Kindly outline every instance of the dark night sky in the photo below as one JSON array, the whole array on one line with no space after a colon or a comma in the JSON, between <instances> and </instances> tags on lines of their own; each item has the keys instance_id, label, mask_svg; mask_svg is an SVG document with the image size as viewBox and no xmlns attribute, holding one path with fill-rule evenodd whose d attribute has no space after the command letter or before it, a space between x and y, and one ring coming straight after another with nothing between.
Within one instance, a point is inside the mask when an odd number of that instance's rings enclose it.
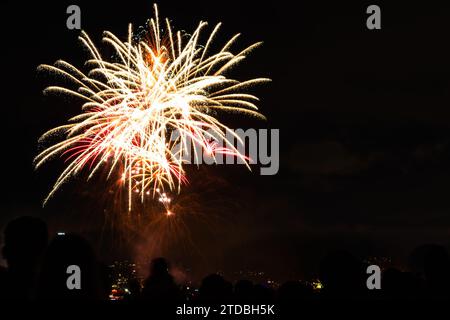
<instances>
[{"instance_id":1,"label":"dark night sky","mask_svg":"<svg viewBox=\"0 0 450 320\"><path fill-rule=\"evenodd\" d=\"M213 231L199 225L191 227L199 253L167 254L185 265L215 269L261 268L285 278L295 274L310 274L323 254L334 247L346 248L358 255L386 255L400 261L418 244L432 242L450 245L450 19L449 5L434 3L413 4L407 0L389 4L369 1L295 1L260 2L256 5L242 1L184 1L180 3L164 0L159 2L160 15L170 17L177 28L189 31L202 19L211 23L224 22L219 42L241 31L241 46L261 40L265 43L234 73L241 77L266 76L273 79L272 83L254 90L261 98L260 109L268 118L268 123L250 122L250 126L279 128L281 136L280 173L274 177L260 176L240 168L205 168L217 183L205 183L207 190L201 190L205 174L194 173L192 185L187 192L207 192L208 196L200 197L199 204L211 216L217 202L220 209ZM70 4L79 4L82 11L82 26L98 44L103 29L122 36L126 34L128 22L141 26L152 13L152 1L130 1L114 3L110 1L41 1L26 5L18 0L2 4L3 117L2 134L3 200L1 204L0 228L12 217L24 214L38 215L45 218L53 230L79 230L93 239L103 229L101 219L96 219L102 203L86 192L100 193L101 185L77 182L67 187L43 210L40 204L61 166L55 161L36 173L31 166L38 149L37 138L48 129L63 123L80 109L75 101L43 96L41 90L50 82L57 83L57 79L37 73L36 68L40 63L51 63L61 58L81 67L86 55L77 39L78 32L66 29L66 7ZM378 3L382 10L382 30L370 31L365 27L367 5ZM108 257L125 255L133 250L114 251L109 237L104 237L98 246Z\"/></svg>"}]
</instances>

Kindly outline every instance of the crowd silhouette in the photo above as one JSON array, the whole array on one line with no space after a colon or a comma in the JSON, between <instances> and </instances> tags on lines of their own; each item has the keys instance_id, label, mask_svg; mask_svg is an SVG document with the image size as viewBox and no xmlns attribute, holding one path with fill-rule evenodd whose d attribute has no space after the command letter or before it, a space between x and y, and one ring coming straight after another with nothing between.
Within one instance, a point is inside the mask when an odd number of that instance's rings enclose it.
<instances>
[{"instance_id":1,"label":"crowd silhouette","mask_svg":"<svg viewBox=\"0 0 450 320\"><path fill-rule=\"evenodd\" d=\"M385 300L412 298L450 298L450 257L444 246L432 244L421 246L415 249L410 256L411 271L400 270L390 267L382 271L381 290L369 290L366 285L367 275L366 271L367 265L346 251L337 251L329 253L321 262L318 272L321 288L317 290L307 282L297 281L287 281L276 288L270 287L263 283L254 283L247 279L242 279L233 284L217 273L208 275L201 281L196 297L188 296L184 287L176 283L170 272L170 265L165 258L157 258L151 261L148 278L141 284L137 279L132 279L128 285L130 294L124 296L124 301L147 301L155 303L170 302L196 301L200 303L231 302L279 302L307 300L348 299L372 299ZM2 254L8 266L0 269L0 299L7 299L37 301L48 300L76 300L89 301L108 300L111 285L106 266L98 261L91 245L81 236L69 234L55 237L49 241L46 223L39 218L24 216L11 221L4 230ZM68 265L78 265L82 271L80 290L68 290L66 282L68 275L66 271Z\"/></svg>"}]
</instances>

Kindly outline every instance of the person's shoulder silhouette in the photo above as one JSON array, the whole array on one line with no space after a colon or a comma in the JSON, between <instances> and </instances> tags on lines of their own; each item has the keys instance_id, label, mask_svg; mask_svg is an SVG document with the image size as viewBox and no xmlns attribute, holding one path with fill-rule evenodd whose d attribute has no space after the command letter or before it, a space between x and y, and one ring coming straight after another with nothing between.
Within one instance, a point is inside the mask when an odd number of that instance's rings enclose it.
<instances>
[{"instance_id":1,"label":"person's shoulder silhouette","mask_svg":"<svg viewBox=\"0 0 450 320\"><path fill-rule=\"evenodd\" d=\"M46 223L40 218L28 216L22 216L9 222L4 230L4 245L2 249L2 254L8 265L7 270L3 270L3 275L0 280L0 291L1 298L16 299L31 299L34 297L37 275L39 270L42 257L47 245L48 239L48 232Z\"/></svg>"},{"instance_id":2,"label":"person's shoulder silhouette","mask_svg":"<svg viewBox=\"0 0 450 320\"><path fill-rule=\"evenodd\" d=\"M49 246L44 259L41 275L39 280L38 295L39 299L78 300L93 300L101 298L101 291L99 283L99 270L93 248L85 239L80 236L72 234L58 236L52 240ZM69 266L75 266L79 268L81 274L80 279L80 289L76 288L69 288L67 284L67 280L70 275L68 271Z\"/></svg>"}]
</instances>

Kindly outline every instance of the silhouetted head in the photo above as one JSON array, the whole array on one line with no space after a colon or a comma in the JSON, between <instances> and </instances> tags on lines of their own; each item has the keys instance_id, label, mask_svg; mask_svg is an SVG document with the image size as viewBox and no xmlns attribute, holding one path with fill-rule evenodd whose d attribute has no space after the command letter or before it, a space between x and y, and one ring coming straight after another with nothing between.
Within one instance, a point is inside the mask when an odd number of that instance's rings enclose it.
<instances>
[{"instance_id":1,"label":"silhouetted head","mask_svg":"<svg viewBox=\"0 0 450 320\"><path fill-rule=\"evenodd\" d=\"M17 268L22 269L30 269L34 268L43 254L47 245L48 239L48 230L45 222L39 218L27 216L23 216L9 222L4 231L4 245L2 253L8 264L9 269L13 270Z\"/></svg>"},{"instance_id":2,"label":"silhouetted head","mask_svg":"<svg viewBox=\"0 0 450 320\"><path fill-rule=\"evenodd\" d=\"M182 299L180 291L173 278L169 272L169 263L163 258L157 258L152 260L150 267L150 273L149 277L145 280L144 285L142 291L142 298L153 302L162 301L169 302L178 301Z\"/></svg>"},{"instance_id":3,"label":"silhouetted head","mask_svg":"<svg viewBox=\"0 0 450 320\"><path fill-rule=\"evenodd\" d=\"M150 266L150 275L152 276L165 275L169 273L169 264L165 258L161 257L160 257L152 260Z\"/></svg>"},{"instance_id":4,"label":"silhouetted head","mask_svg":"<svg viewBox=\"0 0 450 320\"><path fill-rule=\"evenodd\" d=\"M98 282L99 278L98 269L93 249L87 241L78 235L70 235L58 236L52 240L49 246L44 259L40 280L39 295L44 298L51 299L96 299L100 293ZM81 290L75 289L70 290L67 285L67 280L72 273L68 272L68 267L73 265L78 266L81 274Z\"/></svg>"},{"instance_id":5,"label":"silhouetted head","mask_svg":"<svg viewBox=\"0 0 450 320\"><path fill-rule=\"evenodd\" d=\"M201 285L199 289L200 298L204 300L208 300L219 301L230 297L232 291L232 287L231 283L227 282L221 275L215 274L210 274L203 279Z\"/></svg>"}]
</instances>

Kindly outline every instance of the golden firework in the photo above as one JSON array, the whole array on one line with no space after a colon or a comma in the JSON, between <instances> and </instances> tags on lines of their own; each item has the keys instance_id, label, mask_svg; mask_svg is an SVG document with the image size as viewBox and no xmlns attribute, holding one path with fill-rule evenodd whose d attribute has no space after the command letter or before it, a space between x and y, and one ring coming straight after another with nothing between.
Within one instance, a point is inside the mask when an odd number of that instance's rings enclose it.
<instances>
[{"instance_id":1,"label":"golden firework","mask_svg":"<svg viewBox=\"0 0 450 320\"><path fill-rule=\"evenodd\" d=\"M82 113L72 118L68 124L49 130L40 139L41 143L54 134L64 135L64 140L45 149L35 159L36 169L56 155L67 155L68 165L60 175L44 203L71 177L80 173L83 168L89 168L88 180L102 167L107 167L109 178L113 172L119 172L122 184L128 188L130 209L132 193L139 194L143 201L145 195L155 195L156 190L180 190L181 184L187 181L183 167L186 163L184 156L188 151L189 141L200 146L211 155L230 154L247 161L248 159L235 148L227 133L240 140L232 131L217 118L217 111L235 112L263 118L255 104L259 98L244 91L247 87L270 80L265 78L258 78L240 81L224 76L227 71L245 58L248 53L261 44L256 43L235 54L230 49L240 34L233 36L218 52L210 54L212 42L220 27L220 23L215 26L203 45L199 42L207 23L202 21L191 35L173 31L169 20L165 18L165 30L161 28L156 4L155 15L149 22L147 36L136 40L130 24L127 41L123 42L110 32L104 32L103 41L112 46L115 52L114 58L106 60L85 32L81 32L80 39L92 57L87 62L88 72L84 73L69 63L61 60L52 65L40 65L41 69L61 75L74 83L76 89L60 86L46 87L45 93L54 92L83 99ZM217 141L224 142L220 146Z\"/></svg>"}]
</instances>

